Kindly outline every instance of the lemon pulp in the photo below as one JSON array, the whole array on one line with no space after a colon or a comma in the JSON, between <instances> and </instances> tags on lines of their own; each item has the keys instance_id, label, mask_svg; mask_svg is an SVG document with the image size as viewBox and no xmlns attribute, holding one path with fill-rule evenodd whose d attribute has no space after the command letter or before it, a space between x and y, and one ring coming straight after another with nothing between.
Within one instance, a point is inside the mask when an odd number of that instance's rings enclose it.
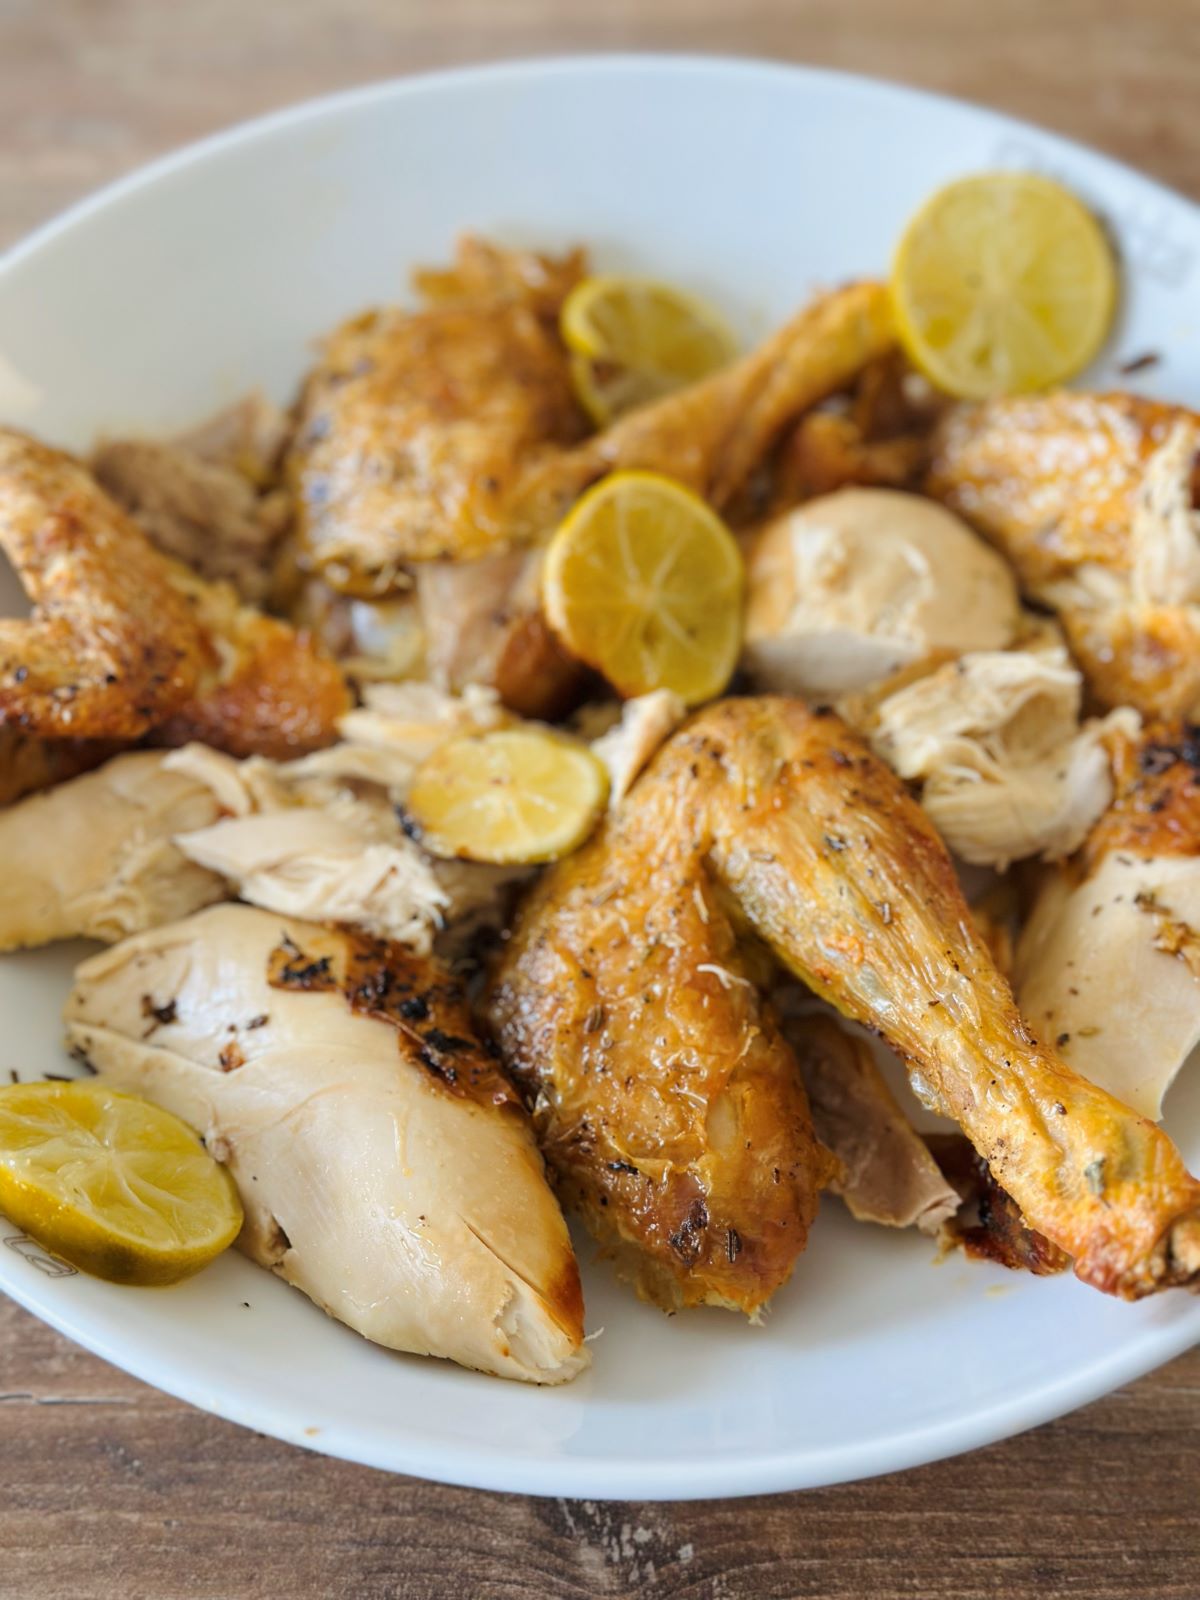
<instances>
[{"instance_id":1,"label":"lemon pulp","mask_svg":"<svg viewBox=\"0 0 1200 1600\"><path fill-rule=\"evenodd\" d=\"M1116 301L1117 275L1112 251L1098 222L1076 197L1052 179L1029 173L997 172L964 178L937 191L910 220L897 249L891 282L899 335L911 360L940 388L960 398L979 399L1045 389L1073 377L1096 356L1110 330Z\"/></svg>"},{"instance_id":2,"label":"lemon pulp","mask_svg":"<svg viewBox=\"0 0 1200 1600\"><path fill-rule=\"evenodd\" d=\"M662 688L673 690L688 704L698 704L722 692L735 668L741 641L744 567L735 539L718 516L698 497L666 477L646 472L621 472L604 479L581 498L550 541L543 569L543 604L549 624L569 651L603 674L618 692L628 698Z\"/></svg>"},{"instance_id":3,"label":"lemon pulp","mask_svg":"<svg viewBox=\"0 0 1200 1600\"><path fill-rule=\"evenodd\" d=\"M0 1212L50 1251L82 1270L117 1282L143 1285L172 1283L202 1268L234 1240L242 1224L242 1209L230 1174L213 1160L194 1131L173 1115L143 1100L92 1082L37 1082L0 1088Z\"/></svg>"}]
</instances>

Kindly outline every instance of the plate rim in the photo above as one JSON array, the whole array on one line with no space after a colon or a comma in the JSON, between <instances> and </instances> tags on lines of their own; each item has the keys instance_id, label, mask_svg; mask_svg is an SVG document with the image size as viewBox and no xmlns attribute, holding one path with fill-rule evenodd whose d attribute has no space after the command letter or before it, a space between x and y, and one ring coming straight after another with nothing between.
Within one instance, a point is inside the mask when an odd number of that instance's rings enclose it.
<instances>
[{"instance_id":1,"label":"plate rim","mask_svg":"<svg viewBox=\"0 0 1200 1600\"><path fill-rule=\"evenodd\" d=\"M627 1458L546 1453L515 1456L485 1440L469 1448L405 1427L391 1433L386 1450L350 1429L331 1426L310 1437L283 1408L263 1397L214 1392L190 1372L149 1355L122 1356L117 1338L88 1327L85 1315L47 1306L18 1282L3 1288L25 1310L101 1358L138 1379L204 1411L303 1448L388 1471L468 1487L541 1496L656 1501L740 1496L828 1486L919 1466L999 1441L1094 1401L1178 1356L1200 1339L1200 1304L1165 1327L1148 1327L1117 1352L1099 1357L1079 1371L1022 1390L1020 1396L950 1419L833 1449L794 1447L725 1458ZM415 99L484 84L585 74L767 77L799 86L823 86L982 119L999 132L1040 138L1056 153L1098 161L1168 204L1200 217L1200 203L1116 157L1054 130L962 98L856 72L738 54L637 51L536 55L388 77L309 98L233 124L164 153L90 192L32 229L0 253L0 280L96 214L172 180L227 150L395 99Z\"/></svg>"},{"instance_id":2,"label":"plate rim","mask_svg":"<svg viewBox=\"0 0 1200 1600\"><path fill-rule=\"evenodd\" d=\"M605 1457L547 1453L515 1456L485 1440L469 1448L408 1427L391 1433L386 1451L351 1431L328 1425L316 1432L299 1426L289 1410L260 1397L236 1403L188 1378L192 1369L165 1361L160 1369L153 1359L126 1361L111 1340L66 1312L48 1311L17 1286L2 1290L36 1318L125 1373L210 1415L307 1450L386 1472L465 1488L538 1497L662 1503L813 1490L906 1471L993 1445L1087 1405L1180 1356L1200 1339L1200 1304L1167 1329L1150 1329L1115 1355L1100 1357L1067 1380L1053 1379L1023 1391L1019 1397L955 1418L834 1449L787 1449L734 1458Z\"/></svg>"}]
</instances>

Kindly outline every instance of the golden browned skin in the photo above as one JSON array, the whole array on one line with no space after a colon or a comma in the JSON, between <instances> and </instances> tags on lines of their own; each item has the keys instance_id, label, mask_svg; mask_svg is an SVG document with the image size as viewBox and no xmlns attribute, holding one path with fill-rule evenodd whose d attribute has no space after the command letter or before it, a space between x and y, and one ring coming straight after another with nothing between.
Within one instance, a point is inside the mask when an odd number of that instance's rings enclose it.
<instances>
[{"instance_id":1,"label":"golden browned skin","mask_svg":"<svg viewBox=\"0 0 1200 1600\"><path fill-rule=\"evenodd\" d=\"M708 1302L754 1314L789 1276L815 1215L819 1191L834 1165L816 1140L796 1060L750 974L752 969L704 858L708 841L702 819L691 814L695 790L649 780L586 848L545 875L525 903L490 990L489 1012L506 1056L531 1105L541 1146L567 1206L577 1209L643 1296L668 1309Z\"/></svg>"},{"instance_id":2,"label":"golden browned skin","mask_svg":"<svg viewBox=\"0 0 1200 1600\"><path fill-rule=\"evenodd\" d=\"M18 727L0 725L0 806L7 806L26 795L52 786L98 766L120 747L107 741L50 739L23 733Z\"/></svg>"},{"instance_id":3,"label":"golden browned skin","mask_svg":"<svg viewBox=\"0 0 1200 1600\"><path fill-rule=\"evenodd\" d=\"M532 484L552 509L558 497L557 514L548 522L548 532L574 496L591 480L613 470L640 469L664 472L693 490L720 511L726 509L775 445L786 427L819 401L847 387L866 365L891 350L895 339L888 294L881 284L862 281L818 297L747 356L706 380L626 416L547 472L558 474L561 484Z\"/></svg>"},{"instance_id":4,"label":"golden browned skin","mask_svg":"<svg viewBox=\"0 0 1200 1600\"><path fill-rule=\"evenodd\" d=\"M966 518L1010 558L1028 595L1056 609L1097 702L1105 708L1127 703L1149 715L1169 717L1189 713L1200 704L1200 616L1192 597L1162 592L1139 580L1136 519L1153 508L1147 472L1177 427L1199 428L1200 418L1182 408L1122 394L1060 393L953 408L937 431L927 490Z\"/></svg>"},{"instance_id":5,"label":"golden browned skin","mask_svg":"<svg viewBox=\"0 0 1200 1600\"><path fill-rule=\"evenodd\" d=\"M720 883L750 925L792 972L848 1016L878 1030L908 1064L914 1089L928 1105L956 1119L1030 1225L1073 1257L1079 1278L1127 1299L1200 1279L1200 1187L1162 1130L1079 1077L1031 1036L972 921L945 848L904 785L833 715L810 712L795 699L727 700L701 713L665 746L635 789L616 827L543 880L503 961L498 995L501 1032L527 1074L541 1076L546 1103L541 1115L554 1126L559 1095L567 1091L574 1124L587 1112L597 1080L584 1074L577 1033L556 1037L555 1012L577 1015L577 974L567 962L548 961L568 928L586 964L586 937L609 906L594 907L586 883L600 881L601 859L617 846L618 862L605 880L618 893L651 880L660 859L688 844L709 883ZM673 955L679 969L696 970L687 940ZM650 936L630 917L628 938L645 946ZM590 965L591 983L607 982L607 968ZM538 1060L534 1043L556 1047ZM629 1027L627 1050L643 1036Z\"/></svg>"},{"instance_id":6,"label":"golden browned skin","mask_svg":"<svg viewBox=\"0 0 1200 1600\"><path fill-rule=\"evenodd\" d=\"M471 560L505 541L514 489L533 457L582 438L585 425L571 388L567 358L555 326L562 299L582 274L582 258L574 254L561 261L500 251L470 238L461 245L456 271L419 280L434 302L416 313L394 307L362 314L333 332L305 386L287 473L296 491L301 545L335 588L368 594L386 589L401 563L444 558Z\"/></svg>"},{"instance_id":7,"label":"golden browned skin","mask_svg":"<svg viewBox=\"0 0 1200 1600\"><path fill-rule=\"evenodd\" d=\"M0 720L55 738L134 739L175 710L193 691L205 662L205 641L185 596L172 583L170 566L76 460L17 432L0 429L0 542L35 607L29 620L0 619Z\"/></svg>"},{"instance_id":8,"label":"golden browned skin","mask_svg":"<svg viewBox=\"0 0 1200 1600\"><path fill-rule=\"evenodd\" d=\"M1077 855L1067 864L1067 869L1083 878L1091 874L1106 857L1119 851L1143 859L1200 856L1200 730L1189 724L1155 724L1137 736L1116 738L1111 745L1114 793L1110 807L1095 824Z\"/></svg>"},{"instance_id":9,"label":"golden browned skin","mask_svg":"<svg viewBox=\"0 0 1200 1600\"><path fill-rule=\"evenodd\" d=\"M499 549L547 538L585 487L612 470L640 468L668 473L723 509L728 505L791 422L817 401L843 387L894 342L887 291L875 283L856 284L818 299L747 357L711 378L631 413L606 431L570 448L583 432L555 322L560 302L583 268L577 254L560 263L504 253L468 240L463 251L483 252L492 269L469 273L466 289L448 290L428 310L371 312L336 331L306 386L289 471L300 506L300 532L305 554L337 589L371 593L387 587L404 564L436 559L473 560ZM461 286L462 270L445 281Z\"/></svg>"},{"instance_id":10,"label":"golden browned skin","mask_svg":"<svg viewBox=\"0 0 1200 1600\"><path fill-rule=\"evenodd\" d=\"M351 708L352 700L342 670L309 633L240 603L230 584L208 584L179 568L178 580L191 596L208 645L205 666L193 696L150 735L155 744L180 745L195 739L239 757L260 755L283 761L324 747L336 741L338 720Z\"/></svg>"},{"instance_id":11,"label":"golden browned skin","mask_svg":"<svg viewBox=\"0 0 1200 1600\"><path fill-rule=\"evenodd\" d=\"M65 743L82 753L73 770L89 765L83 741L129 742L149 733L159 743L180 743L195 737L237 755L261 754L282 758L316 749L336 738L336 721L351 705L343 674L308 635L239 602L231 585L208 583L182 564L160 553L73 458L16 432L0 431L0 541L36 605L31 620L0 620L0 722ZM40 777L70 776L71 758L37 755L34 743L10 751L26 768L8 788L42 787Z\"/></svg>"}]
</instances>

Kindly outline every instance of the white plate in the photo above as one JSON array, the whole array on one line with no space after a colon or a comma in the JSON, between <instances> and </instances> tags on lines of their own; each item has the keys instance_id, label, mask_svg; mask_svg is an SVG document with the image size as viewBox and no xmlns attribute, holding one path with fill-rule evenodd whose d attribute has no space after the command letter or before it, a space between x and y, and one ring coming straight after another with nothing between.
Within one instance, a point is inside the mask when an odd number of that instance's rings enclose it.
<instances>
[{"instance_id":1,"label":"white plate","mask_svg":"<svg viewBox=\"0 0 1200 1600\"><path fill-rule=\"evenodd\" d=\"M1200 401L1200 335L1193 278L1200 241L1200 214L1188 203L1100 156L980 110L849 77L748 63L644 57L514 65L383 85L269 118L202 144L104 192L15 249L0 269L0 416L73 446L122 424L169 430L261 381L283 398L301 370L309 341L343 314L397 294L411 265L444 259L460 228L552 246L585 240L605 266L644 268L712 295L754 336L790 311L816 285L883 270L901 223L934 185L958 173L1006 164L1058 173L1107 216L1127 258L1127 296L1113 359L1157 351L1163 364L1131 381L1170 397ZM564 1389L534 1390L374 1348L324 1317L299 1295L232 1254L185 1287L139 1292L57 1275L0 1225L0 1285L31 1310L117 1365L200 1406L269 1434L382 1467L488 1488L589 1497L670 1498L796 1489L897 1469L992 1441L1084 1403L1180 1352L1200 1336L1200 1304L1177 1293L1134 1307L1111 1302L1067 1279L1036 1280L956 1259L935 1267L929 1242L854 1225L830 1202L792 1281L759 1329L716 1311L665 1319L619 1290L582 1240L590 1327L603 1328L592 1373ZM72 953L58 951L0 960L0 1074L64 1070L57 1025ZM1173 1093L1167 1122L1195 1166L1200 1160L1200 1080Z\"/></svg>"}]
</instances>

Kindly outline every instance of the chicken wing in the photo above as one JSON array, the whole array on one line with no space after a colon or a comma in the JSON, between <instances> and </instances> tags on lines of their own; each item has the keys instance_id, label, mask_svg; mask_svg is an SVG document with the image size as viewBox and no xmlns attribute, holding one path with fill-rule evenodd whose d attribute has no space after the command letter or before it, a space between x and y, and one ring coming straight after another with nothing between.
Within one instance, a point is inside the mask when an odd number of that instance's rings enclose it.
<instances>
[{"instance_id":1,"label":"chicken wing","mask_svg":"<svg viewBox=\"0 0 1200 1600\"><path fill-rule=\"evenodd\" d=\"M186 597L173 582L171 568L77 461L18 432L0 429L0 542L35 606L31 619L0 619L0 719L52 737L134 739L182 705L195 690L205 663L205 640Z\"/></svg>"},{"instance_id":2,"label":"chicken wing","mask_svg":"<svg viewBox=\"0 0 1200 1600\"><path fill-rule=\"evenodd\" d=\"M206 643L205 663L193 695L152 732L153 743L178 746L196 740L241 757L257 755L283 760L324 748L336 739L338 720L351 709L351 695L341 670L308 632L240 603L230 584L208 584L180 566L173 572L176 585L190 597Z\"/></svg>"},{"instance_id":3,"label":"chicken wing","mask_svg":"<svg viewBox=\"0 0 1200 1600\"><path fill-rule=\"evenodd\" d=\"M1097 702L1105 708L1128 704L1150 716L1191 715L1200 705L1200 521L1192 510L1199 417L1187 410L1124 394L1061 393L954 408L936 433L927 491L961 513L1009 557L1028 595L1056 611Z\"/></svg>"},{"instance_id":4,"label":"chicken wing","mask_svg":"<svg viewBox=\"0 0 1200 1600\"><path fill-rule=\"evenodd\" d=\"M390 1348L447 1357L470 1367L531 1382L560 1383L587 1365L580 1280L563 1217L548 1187L527 1117L493 1059L476 1038L465 1001L444 970L395 946L242 906L221 906L124 943L82 964L65 1014L71 1047L117 1087L142 1094L196 1126L236 1180L247 1216L240 1242L246 1253L363 1335Z\"/></svg>"},{"instance_id":5,"label":"chicken wing","mask_svg":"<svg viewBox=\"0 0 1200 1600\"><path fill-rule=\"evenodd\" d=\"M307 635L240 603L230 585L212 584L153 548L139 528L71 457L16 432L0 430L0 540L36 606L31 620L0 620L0 720L53 738L131 741L154 729L161 742L178 743L197 737L238 754L297 755L330 742L350 699L342 674Z\"/></svg>"},{"instance_id":6,"label":"chicken wing","mask_svg":"<svg viewBox=\"0 0 1200 1600\"><path fill-rule=\"evenodd\" d=\"M667 472L723 508L744 484L791 420L854 377L867 361L891 348L893 335L886 289L866 282L820 298L746 358L704 382L631 413L605 432L571 448L583 428L571 394L566 356L553 327L559 304L582 269L577 256L560 263L491 251L494 271L473 277L462 300L452 296L421 312L370 312L336 332L306 386L289 468L300 505L300 533L308 557L337 589L378 593L404 564L441 559L469 561L548 537L576 497L592 482L610 471L636 467ZM488 250L470 241L463 250Z\"/></svg>"},{"instance_id":7,"label":"chicken wing","mask_svg":"<svg viewBox=\"0 0 1200 1600\"><path fill-rule=\"evenodd\" d=\"M665 745L611 824L579 854L551 870L533 893L502 960L492 1006L501 1036L526 1084L533 1084L550 1160L593 1205L612 1183L607 1167L611 1147L657 1140L653 1118L666 1091L685 1099L699 1121L710 1106L693 1061L748 1052L773 1035L735 954L728 921L715 924L729 953L735 1004L716 1032L702 1004L701 973L710 977L713 928L688 901L675 862L686 860L705 907L719 894L793 973L849 1017L878 1030L908 1064L913 1087L927 1105L957 1120L1032 1226L1073 1257L1079 1278L1128 1299L1200 1278L1200 1187L1162 1131L1074 1073L1031 1035L973 925L944 846L901 782L832 714L810 713L798 700L727 700L701 713ZM638 974L674 982L675 1005L691 1007L690 1057L662 1028L645 1029L640 1012L656 995ZM624 1209L620 1222L638 1242L658 1243L657 1183L629 1177L643 1210ZM708 1225L727 1226L725 1208L703 1202L695 1256L713 1248ZM793 1169L812 1153L792 1116ZM751 1191L742 1205L753 1238L763 1194ZM605 1074L607 1036L619 1066ZM690 1174L701 1193L708 1173Z\"/></svg>"}]
</instances>

